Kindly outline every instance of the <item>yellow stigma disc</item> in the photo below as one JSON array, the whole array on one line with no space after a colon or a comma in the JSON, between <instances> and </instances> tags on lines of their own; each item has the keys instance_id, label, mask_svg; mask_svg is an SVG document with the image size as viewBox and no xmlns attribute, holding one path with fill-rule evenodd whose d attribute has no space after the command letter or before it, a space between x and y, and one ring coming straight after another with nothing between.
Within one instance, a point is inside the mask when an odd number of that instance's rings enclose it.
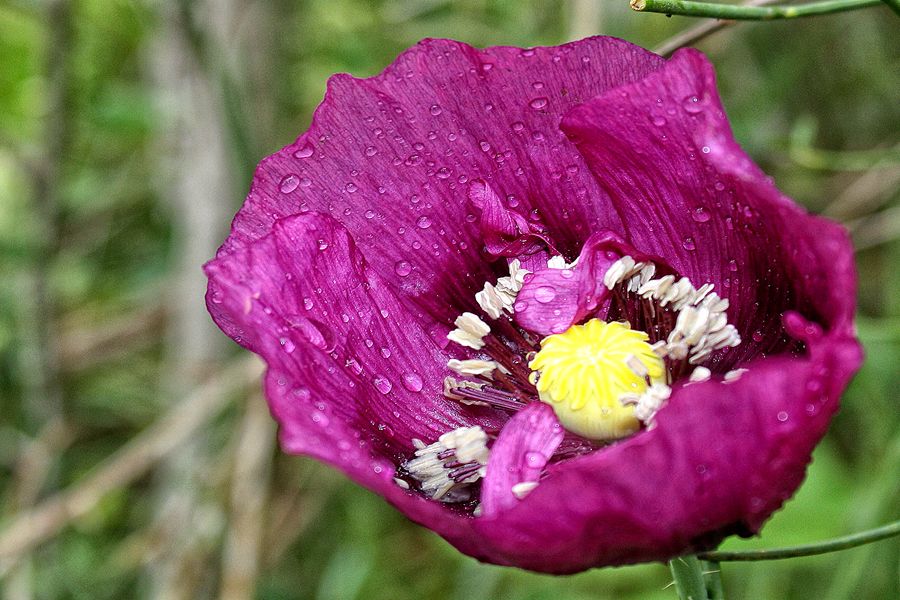
<instances>
[{"instance_id":1,"label":"yellow stigma disc","mask_svg":"<svg viewBox=\"0 0 900 600\"><path fill-rule=\"evenodd\" d=\"M541 349L529 364L530 369L538 373L537 387L540 399L552 406L561 424L571 432L593 440L612 440L624 437L636 431L640 424L633 414L633 406L623 406L619 398L625 394L641 394L647 389L647 381L627 364L636 358L643 366L652 382L664 382L664 363L651 347L646 333L630 329L626 324L617 322L607 323L595 318L581 325L574 325L561 334L551 335L542 340Z\"/></svg>"}]
</instances>

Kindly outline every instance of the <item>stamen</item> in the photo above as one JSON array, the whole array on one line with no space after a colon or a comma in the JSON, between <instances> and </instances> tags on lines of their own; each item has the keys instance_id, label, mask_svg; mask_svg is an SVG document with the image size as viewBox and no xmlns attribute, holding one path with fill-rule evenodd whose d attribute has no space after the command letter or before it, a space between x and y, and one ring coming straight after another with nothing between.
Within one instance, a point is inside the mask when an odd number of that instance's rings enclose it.
<instances>
[{"instance_id":1,"label":"stamen","mask_svg":"<svg viewBox=\"0 0 900 600\"><path fill-rule=\"evenodd\" d=\"M671 395L671 388L665 384L655 383L650 386L641 394L625 394L620 397L620 401L624 406L634 405L634 417L647 425L651 424L655 416L664 405Z\"/></svg>"},{"instance_id":2,"label":"stamen","mask_svg":"<svg viewBox=\"0 0 900 600\"><path fill-rule=\"evenodd\" d=\"M510 488L514 496L518 499L524 499L528 495L538 486L538 482L534 481L535 482L522 482L515 484Z\"/></svg>"},{"instance_id":3,"label":"stamen","mask_svg":"<svg viewBox=\"0 0 900 600\"><path fill-rule=\"evenodd\" d=\"M709 380L711 376L711 372L708 368L701 366L697 366L692 372L689 377L689 382L701 382Z\"/></svg>"},{"instance_id":4,"label":"stamen","mask_svg":"<svg viewBox=\"0 0 900 600\"><path fill-rule=\"evenodd\" d=\"M515 299L524 284L524 278L530 271L521 268L519 259L515 259L509 262L510 276L498 278L496 285L485 283L484 289L476 294L475 299L484 312L493 319L499 319L504 310L512 315Z\"/></svg>"},{"instance_id":5,"label":"stamen","mask_svg":"<svg viewBox=\"0 0 900 600\"><path fill-rule=\"evenodd\" d=\"M489 456L487 445L487 434L478 426L455 429L440 436L438 441L426 446L419 440L412 440L416 447L415 458L401 466L412 477L421 483L421 489L433 499L449 502L464 500L468 498L466 487L484 476Z\"/></svg>"},{"instance_id":6,"label":"stamen","mask_svg":"<svg viewBox=\"0 0 900 600\"><path fill-rule=\"evenodd\" d=\"M479 360L475 359L467 360L450 359L447 364L450 369L462 375L484 376L490 378L493 371L501 368L499 364L493 361Z\"/></svg>"},{"instance_id":7,"label":"stamen","mask_svg":"<svg viewBox=\"0 0 900 600\"><path fill-rule=\"evenodd\" d=\"M613 263L604 276L604 284L611 289L624 281L627 292L634 293L644 300L641 305L643 325L653 340L669 332L664 343L658 341L653 346L654 352L676 364L686 359L689 364L695 365L705 360L714 352L720 349L739 345L741 340L736 328L728 323L726 312L730 303L712 291L714 286L709 282L696 289L686 276L676 280L675 275L668 275L655 279L651 278L656 268L651 264L637 263L628 255ZM670 312L664 311L657 316L653 303L662 308L667 308L676 315L674 326L669 324ZM684 367L673 368L672 376L678 376ZM621 303L625 300L620 293L617 297Z\"/></svg>"},{"instance_id":8,"label":"stamen","mask_svg":"<svg viewBox=\"0 0 900 600\"><path fill-rule=\"evenodd\" d=\"M512 411L519 411L526 405L527 401L514 393L497 389L486 385L468 381L458 381L448 376L444 381L444 396L456 400L463 404L486 406Z\"/></svg>"},{"instance_id":9,"label":"stamen","mask_svg":"<svg viewBox=\"0 0 900 600\"><path fill-rule=\"evenodd\" d=\"M728 371L724 376L724 383L732 383L740 379L743 374L749 370L742 367L734 370Z\"/></svg>"},{"instance_id":10,"label":"stamen","mask_svg":"<svg viewBox=\"0 0 900 600\"><path fill-rule=\"evenodd\" d=\"M455 319L456 328L447 335L448 339L463 346L478 350L484 347L484 343L483 339L491 330L489 326L485 323L475 314L469 312L465 312Z\"/></svg>"}]
</instances>

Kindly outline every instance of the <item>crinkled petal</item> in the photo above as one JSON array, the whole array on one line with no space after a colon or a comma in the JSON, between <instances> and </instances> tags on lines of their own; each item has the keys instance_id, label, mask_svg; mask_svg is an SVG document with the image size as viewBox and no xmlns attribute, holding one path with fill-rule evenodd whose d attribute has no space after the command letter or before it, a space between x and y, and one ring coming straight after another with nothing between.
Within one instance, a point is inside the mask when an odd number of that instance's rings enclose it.
<instances>
[{"instance_id":1,"label":"crinkled petal","mask_svg":"<svg viewBox=\"0 0 900 600\"><path fill-rule=\"evenodd\" d=\"M481 232L485 248L492 258L505 257L519 259L525 269L535 264L546 263L549 253L555 250L550 242L542 233L542 228L528 221L524 216L512 209L506 207L491 186L482 180L474 180L469 187L469 200L479 213Z\"/></svg>"},{"instance_id":2,"label":"crinkled petal","mask_svg":"<svg viewBox=\"0 0 900 600\"><path fill-rule=\"evenodd\" d=\"M341 446L375 439L384 448L410 449L412 437L432 441L451 428L473 424L472 414L463 414L460 405L441 396L446 361L439 343L446 343L443 330L429 333L419 328L417 315L410 313L363 260L346 230L331 217L313 213L282 219L266 236L205 266L211 283L208 305L213 317L242 344L261 355L268 362L267 395L282 428L282 442L289 451L308 453L331 460L340 454Z\"/></svg>"},{"instance_id":3,"label":"crinkled petal","mask_svg":"<svg viewBox=\"0 0 900 600\"><path fill-rule=\"evenodd\" d=\"M486 474L482 487L481 504L484 519L488 519L516 505L522 501L514 492L514 485L537 483L548 461L562 441L565 433L550 406L539 401L528 405L505 424L498 438L492 447Z\"/></svg>"},{"instance_id":4,"label":"crinkled petal","mask_svg":"<svg viewBox=\"0 0 900 600\"><path fill-rule=\"evenodd\" d=\"M575 148L558 129L560 116L571 107L613 87L641 78L663 63L660 57L621 40L598 37L559 47L524 50L505 46L480 50L451 40L426 40L405 52L381 74L366 80L344 75L334 76L308 130L292 144L262 162L255 174L250 194L234 222L232 234L219 252L230 253L267 234L277 219L311 210L332 215L346 227L376 272L399 289L401 298L412 300L432 318L447 323L465 307L471 307L473 296L493 274L479 255L482 244L478 225L472 220L465 200L469 180L487 179L502 197L517 203L521 215L539 209L542 222L575 253L591 228L620 226L619 219Z\"/></svg>"},{"instance_id":5,"label":"crinkled petal","mask_svg":"<svg viewBox=\"0 0 900 600\"><path fill-rule=\"evenodd\" d=\"M659 273L668 273L668 268L661 259L648 256L634 249L613 232L603 231L592 234L584 244L574 267L569 269L544 268L526 276L525 282L517 297L514 307L516 323L529 330L541 335L560 333L596 312L602 318L605 314L604 303L609 296L609 291L604 284L604 276L609 267L622 256L629 255L637 261L650 261L660 266Z\"/></svg>"},{"instance_id":6,"label":"crinkled petal","mask_svg":"<svg viewBox=\"0 0 900 600\"><path fill-rule=\"evenodd\" d=\"M679 387L657 417L657 427L597 452L552 466L549 473L526 501L501 514L486 531L498 556L525 568L556 573L574 572L592 567L669 559L677 554L711 548L727 535L756 533L766 519L790 497L802 481L812 450L825 432L840 395L861 359L858 343L847 337L807 339L811 349L808 358L779 357L755 361L738 381L696 383Z\"/></svg>"},{"instance_id":7,"label":"crinkled petal","mask_svg":"<svg viewBox=\"0 0 900 600\"><path fill-rule=\"evenodd\" d=\"M772 353L784 347L787 341L781 323L781 314L792 309L826 325L847 324L852 318L855 282L851 247L842 228L826 220L809 215L781 193L735 142L716 90L713 68L699 52L684 49L662 68L637 82L612 90L568 112L561 127L576 142L601 186L609 193L624 222L623 236L639 250L666 257L677 272L689 277L696 285L713 282L719 295L730 299L729 320L737 326L745 343L728 354L728 364L736 364L763 352Z\"/></svg>"}]
</instances>

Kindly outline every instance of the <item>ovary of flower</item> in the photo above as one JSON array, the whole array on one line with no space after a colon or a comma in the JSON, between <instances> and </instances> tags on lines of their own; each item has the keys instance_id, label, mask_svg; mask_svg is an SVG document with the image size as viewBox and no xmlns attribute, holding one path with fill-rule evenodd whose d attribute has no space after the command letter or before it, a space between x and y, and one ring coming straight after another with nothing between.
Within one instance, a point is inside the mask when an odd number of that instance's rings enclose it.
<instances>
[{"instance_id":1,"label":"ovary of flower","mask_svg":"<svg viewBox=\"0 0 900 600\"><path fill-rule=\"evenodd\" d=\"M463 346L478 350L484 347L484 343L483 338L491 331L489 326L480 319L476 314L465 312L455 319L455 325L458 327L446 335L448 339Z\"/></svg>"},{"instance_id":2,"label":"ovary of flower","mask_svg":"<svg viewBox=\"0 0 900 600\"><path fill-rule=\"evenodd\" d=\"M621 322L606 323L596 318L582 325L574 325L563 333L549 336L542 341L540 350L529 364L530 369L538 373L537 386L540 399L552 406L560 422L566 429L587 438L597 440L610 440L622 438L636 431L640 426L632 407L623 405L619 399L625 394L641 394L648 388L648 382L663 382L665 374L664 363L647 342L648 336L643 332L632 330ZM642 376L635 372L634 360L640 361L646 374Z\"/></svg>"}]
</instances>

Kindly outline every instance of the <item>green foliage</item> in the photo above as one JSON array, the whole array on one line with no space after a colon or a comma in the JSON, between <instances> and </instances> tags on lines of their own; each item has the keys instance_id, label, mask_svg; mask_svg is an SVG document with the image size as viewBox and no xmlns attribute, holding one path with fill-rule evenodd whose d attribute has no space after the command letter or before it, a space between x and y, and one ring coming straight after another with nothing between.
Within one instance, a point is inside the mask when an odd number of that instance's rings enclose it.
<instances>
[{"instance_id":1,"label":"green foliage","mask_svg":"<svg viewBox=\"0 0 900 600\"><path fill-rule=\"evenodd\" d=\"M141 327L88 356L76 353L86 338L117 322L133 323L166 301L174 283L179 249L173 231L182 225L161 191L164 111L178 108L160 106L150 63L165 40L163 1L73 0L62 72L65 103L51 115L51 28L44 2L0 3L0 272L6 285L0 286L0 484L6 506L12 506L19 450L45 425L34 413L36 321L53 319L70 445L61 447L42 489L45 497L77 480L161 415L166 405L165 328ZM860 244L860 332L868 357L826 439L817 451L801 492L767 525L760 539L727 541L726 549L769 547L807 542L864 529L896 518L900 445L896 394L900 353L900 231L897 225L897 143L900 121L897 19L885 7L806 21L739 25L700 44L717 66L723 98L738 139L784 190L814 211L826 210L851 224ZM584 28L576 1L439 0L282 0L244 4L228 49L209 48L203 61L228 112L220 134L246 148L233 154L240 181L223 203L238 208L255 161L293 140L306 126L332 72L371 76L421 37L454 37L480 46L559 44ZM379 498L307 459L275 456L257 597L268 600L295 598L393 600L675 598L663 564L610 569L557 578L485 565L463 556L428 531L411 524ZM93 510L31 556L35 597L53 599L144 597L148 591L142 572L147 555L161 551L153 529L153 474L106 495ZM771 563L724 564L725 589L729 599L798 598L841 600L899 597L897 540L832 555ZM625 0L601 3L595 30L650 47L695 21L629 12ZM215 420L207 433L215 458L201 492L227 512L231 455L242 408ZM66 130L55 180L56 210L51 229L36 207L54 115ZM797 155L875 161L870 170L846 169L841 162L797 163ZM34 307L32 290L36 275L43 267L53 304ZM222 553L222 531L213 526L205 561L217 573ZM267 36L244 36L240 23L260 18ZM201 30L212 21L196 9L193 24ZM46 266L40 257L48 242L54 249Z\"/></svg>"}]
</instances>

